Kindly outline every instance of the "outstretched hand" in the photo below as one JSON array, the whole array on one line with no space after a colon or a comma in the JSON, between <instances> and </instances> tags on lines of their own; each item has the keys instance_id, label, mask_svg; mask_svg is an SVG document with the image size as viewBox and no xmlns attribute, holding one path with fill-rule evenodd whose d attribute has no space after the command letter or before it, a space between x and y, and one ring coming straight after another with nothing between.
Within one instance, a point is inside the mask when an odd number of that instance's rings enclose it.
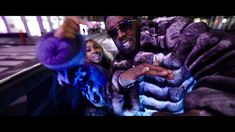
<instances>
[{"instance_id":1,"label":"outstretched hand","mask_svg":"<svg viewBox=\"0 0 235 132\"><path fill-rule=\"evenodd\" d=\"M167 69L160 66L154 65L143 63L139 65L129 69L123 73L119 76L121 81L130 80L134 80L134 81L138 79L140 77L145 75L154 76L158 76L169 79L173 79L174 77L172 71Z\"/></svg>"}]
</instances>

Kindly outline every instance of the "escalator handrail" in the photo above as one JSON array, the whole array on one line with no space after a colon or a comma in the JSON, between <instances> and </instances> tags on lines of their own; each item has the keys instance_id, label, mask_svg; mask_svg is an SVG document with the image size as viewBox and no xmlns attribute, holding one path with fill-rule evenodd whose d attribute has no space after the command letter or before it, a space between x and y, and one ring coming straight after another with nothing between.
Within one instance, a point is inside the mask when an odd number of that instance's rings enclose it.
<instances>
[{"instance_id":1,"label":"escalator handrail","mask_svg":"<svg viewBox=\"0 0 235 132\"><path fill-rule=\"evenodd\" d=\"M24 69L8 77L1 80L0 81L0 93L1 97L0 102L0 112L1 112L6 109L8 105L9 105L18 98L26 94L30 91L35 88L44 81L48 79L49 76L53 75L53 72L48 72L48 69L44 67L41 63L38 63L34 65ZM32 80L35 80L38 75L40 76L39 79L39 80L32 84L27 85L29 79L32 83ZM20 90L18 90L22 88L24 89Z\"/></svg>"},{"instance_id":2,"label":"escalator handrail","mask_svg":"<svg viewBox=\"0 0 235 132\"><path fill-rule=\"evenodd\" d=\"M29 72L33 70L42 66L42 64L40 63L38 63L34 65L24 69L20 71L5 78L0 80L0 87L4 84L8 82L9 81L14 80L14 78L16 78L27 72Z\"/></svg>"}]
</instances>

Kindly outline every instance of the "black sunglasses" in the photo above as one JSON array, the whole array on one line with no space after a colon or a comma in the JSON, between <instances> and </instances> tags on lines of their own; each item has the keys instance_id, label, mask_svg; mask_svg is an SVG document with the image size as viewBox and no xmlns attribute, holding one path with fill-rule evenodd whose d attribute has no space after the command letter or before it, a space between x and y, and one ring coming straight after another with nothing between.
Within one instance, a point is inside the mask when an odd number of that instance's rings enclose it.
<instances>
[{"instance_id":1,"label":"black sunglasses","mask_svg":"<svg viewBox=\"0 0 235 132\"><path fill-rule=\"evenodd\" d=\"M132 19L125 19L121 21L115 26L110 30L108 31L108 35L113 38L115 38L116 37L118 33L117 32L117 28L119 28L119 30L123 32L127 32L128 30L132 28L132 22L134 21L138 21L134 19L130 20Z\"/></svg>"}]
</instances>

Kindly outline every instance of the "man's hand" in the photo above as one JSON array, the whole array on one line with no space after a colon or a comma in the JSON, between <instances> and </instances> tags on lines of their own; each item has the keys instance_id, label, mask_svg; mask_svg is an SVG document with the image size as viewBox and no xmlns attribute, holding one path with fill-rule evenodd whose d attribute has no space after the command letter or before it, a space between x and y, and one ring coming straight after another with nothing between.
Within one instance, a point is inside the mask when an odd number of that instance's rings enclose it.
<instances>
[{"instance_id":1,"label":"man's hand","mask_svg":"<svg viewBox=\"0 0 235 132\"><path fill-rule=\"evenodd\" d=\"M136 80L140 77L146 75L154 76L158 76L169 79L173 79L173 75L171 70L166 69L160 66L153 65L144 63L141 64L135 67L129 69L123 73L119 76L120 81L132 80Z\"/></svg>"},{"instance_id":2,"label":"man's hand","mask_svg":"<svg viewBox=\"0 0 235 132\"><path fill-rule=\"evenodd\" d=\"M79 32L79 24L82 23L82 22L78 16L67 16L65 19L63 24L54 32L54 36L58 38L63 38L74 39L76 35L77 32Z\"/></svg>"}]
</instances>

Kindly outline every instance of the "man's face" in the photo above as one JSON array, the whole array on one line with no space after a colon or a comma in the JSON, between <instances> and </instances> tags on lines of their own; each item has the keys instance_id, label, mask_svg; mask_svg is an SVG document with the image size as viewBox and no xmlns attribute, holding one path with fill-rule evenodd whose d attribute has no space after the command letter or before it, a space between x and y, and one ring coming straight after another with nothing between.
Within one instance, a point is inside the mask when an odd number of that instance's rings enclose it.
<instances>
[{"instance_id":1,"label":"man's face","mask_svg":"<svg viewBox=\"0 0 235 132\"><path fill-rule=\"evenodd\" d=\"M106 20L106 27L110 36L111 36L116 45L120 52L125 54L128 55L135 51L137 47L137 28L138 24L136 20L132 19L134 18L130 16L108 16Z\"/></svg>"}]
</instances>

